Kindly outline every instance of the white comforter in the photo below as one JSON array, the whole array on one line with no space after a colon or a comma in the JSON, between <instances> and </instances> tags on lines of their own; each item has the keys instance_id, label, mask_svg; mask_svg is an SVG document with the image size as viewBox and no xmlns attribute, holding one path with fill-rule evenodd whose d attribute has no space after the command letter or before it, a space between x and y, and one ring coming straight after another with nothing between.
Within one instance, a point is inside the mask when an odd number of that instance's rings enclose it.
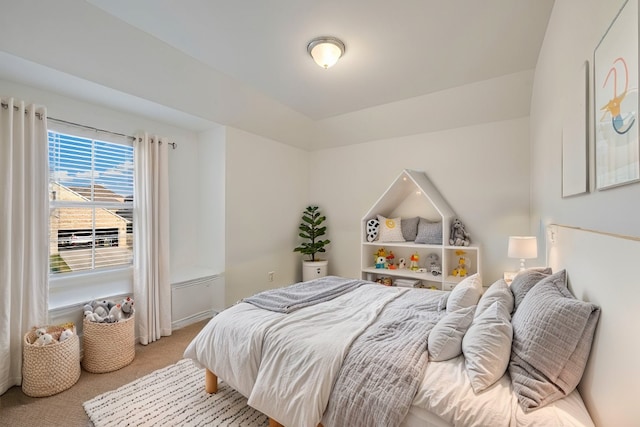
<instances>
[{"instance_id":1,"label":"white comforter","mask_svg":"<svg viewBox=\"0 0 640 427\"><path fill-rule=\"evenodd\" d=\"M214 318L192 342L185 351L185 356L208 368L249 399L249 405L287 426L316 427L321 420L328 401L332 386L351 343L374 321L385 306L407 290L402 288L387 288L381 293L382 286L373 284L362 286L331 301L308 307L287 315L263 310L246 303L240 303L224 311ZM301 323L312 324L312 328L300 328Z\"/></svg>"},{"instance_id":2,"label":"white comforter","mask_svg":"<svg viewBox=\"0 0 640 427\"><path fill-rule=\"evenodd\" d=\"M184 355L210 370L249 399L249 404L286 426L316 427L321 420L334 382L346 353L354 339L375 320L382 308L407 290L402 288L390 288L377 285L365 285L333 300L286 314L267 311L246 303L240 303L222 312L211 320L186 349ZM557 402L525 415L518 405L507 375L483 393L473 394L464 366L464 358L461 356L450 361L429 363L420 388L413 402L414 407L434 414L451 425L470 426L594 426L577 391ZM300 328L300 323L306 323L310 328Z\"/></svg>"}]
</instances>

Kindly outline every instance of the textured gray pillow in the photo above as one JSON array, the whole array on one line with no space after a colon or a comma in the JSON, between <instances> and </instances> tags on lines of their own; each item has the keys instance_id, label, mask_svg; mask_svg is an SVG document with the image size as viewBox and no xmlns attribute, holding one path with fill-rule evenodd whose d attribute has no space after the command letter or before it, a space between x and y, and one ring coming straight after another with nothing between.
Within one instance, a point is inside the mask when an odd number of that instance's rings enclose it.
<instances>
[{"instance_id":1,"label":"textured gray pillow","mask_svg":"<svg viewBox=\"0 0 640 427\"><path fill-rule=\"evenodd\" d=\"M496 301L501 302L508 310L510 314L513 310L514 304L514 297L512 293L504 279L499 279L488 288L481 297L479 301L475 316L479 316Z\"/></svg>"},{"instance_id":2,"label":"textured gray pillow","mask_svg":"<svg viewBox=\"0 0 640 427\"><path fill-rule=\"evenodd\" d=\"M513 316L512 323L514 332L511 359L509 370L514 391L523 410L527 412L544 406L566 396L575 389L582 377L589 355L596 325L599 319L600 309L596 305L578 300L573 296L566 286L566 274L564 270L549 276L529 291Z\"/></svg>"},{"instance_id":3,"label":"textured gray pillow","mask_svg":"<svg viewBox=\"0 0 640 427\"><path fill-rule=\"evenodd\" d=\"M443 240L442 231L442 221L435 222L431 222L424 218L419 219L417 235L415 239L415 243L426 244L436 244L441 245Z\"/></svg>"},{"instance_id":4,"label":"textured gray pillow","mask_svg":"<svg viewBox=\"0 0 640 427\"><path fill-rule=\"evenodd\" d=\"M500 301L496 301L479 316L475 317L470 327L464 336L462 343L462 350L465 360L465 367L472 387L475 393L479 393L497 382L505 373L509 364L512 338L512 329L510 311Z\"/></svg>"},{"instance_id":5,"label":"textured gray pillow","mask_svg":"<svg viewBox=\"0 0 640 427\"><path fill-rule=\"evenodd\" d=\"M482 285L480 276L476 273L463 279L460 283L456 285L449 295L446 308L447 313L449 313L464 308L477 305L482 292Z\"/></svg>"},{"instance_id":6,"label":"textured gray pillow","mask_svg":"<svg viewBox=\"0 0 640 427\"><path fill-rule=\"evenodd\" d=\"M413 241L416 239L418 228L419 217L412 218L401 218L401 227L403 236L406 241Z\"/></svg>"},{"instance_id":7,"label":"textured gray pillow","mask_svg":"<svg viewBox=\"0 0 640 427\"><path fill-rule=\"evenodd\" d=\"M514 310L516 310L530 289L543 279L550 275L533 269L528 269L518 273L514 278L510 286L510 289L514 297Z\"/></svg>"},{"instance_id":8,"label":"textured gray pillow","mask_svg":"<svg viewBox=\"0 0 640 427\"><path fill-rule=\"evenodd\" d=\"M462 340L474 317L476 306L472 306L448 313L438 321L429 334L428 339L428 350L431 361L444 361L459 356L462 352Z\"/></svg>"}]
</instances>

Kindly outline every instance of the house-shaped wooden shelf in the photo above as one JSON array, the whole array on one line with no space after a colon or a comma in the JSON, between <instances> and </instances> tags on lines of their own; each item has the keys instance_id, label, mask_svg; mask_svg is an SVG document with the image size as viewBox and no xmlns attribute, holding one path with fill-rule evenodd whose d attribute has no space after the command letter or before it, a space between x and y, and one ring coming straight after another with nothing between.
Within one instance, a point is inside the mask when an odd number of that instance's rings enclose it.
<instances>
[{"instance_id":1,"label":"house-shaped wooden shelf","mask_svg":"<svg viewBox=\"0 0 640 427\"><path fill-rule=\"evenodd\" d=\"M393 280L403 278L420 286L447 290L452 288L466 276L459 275L459 265L464 262L464 269L467 276L479 271L479 250L477 246L461 247L448 245L451 224L456 215L443 196L423 172L411 170L404 170L369 210L361 220L361 267L363 279L376 280L382 277L389 277ZM441 244L418 244L413 241L397 242L386 242L377 240L370 243L367 239L367 222L371 219L377 219L378 214L387 218L423 218L431 222L441 222L443 239ZM393 252L395 256L394 260L396 268L375 268L375 256L380 248L384 248L386 252ZM398 268L399 260L404 258L408 268L410 256L415 254L419 256L419 271ZM443 274L437 274L437 270L432 272L430 255L436 254Z\"/></svg>"}]
</instances>

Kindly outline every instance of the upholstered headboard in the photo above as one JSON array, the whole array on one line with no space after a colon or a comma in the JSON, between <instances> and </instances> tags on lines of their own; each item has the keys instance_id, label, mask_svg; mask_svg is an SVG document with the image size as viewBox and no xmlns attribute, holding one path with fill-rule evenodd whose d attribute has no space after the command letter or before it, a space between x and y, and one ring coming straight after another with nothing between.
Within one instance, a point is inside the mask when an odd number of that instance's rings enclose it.
<instances>
[{"instance_id":1,"label":"upholstered headboard","mask_svg":"<svg viewBox=\"0 0 640 427\"><path fill-rule=\"evenodd\" d=\"M640 337L640 238L616 235L561 225L550 225L547 230L547 263L556 271L563 268L567 270L569 287L577 298L598 304L602 309L588 365L579 386L579 390L597 426L625 426L638 425L640 419Z\"/></svg>"}]
</instances>

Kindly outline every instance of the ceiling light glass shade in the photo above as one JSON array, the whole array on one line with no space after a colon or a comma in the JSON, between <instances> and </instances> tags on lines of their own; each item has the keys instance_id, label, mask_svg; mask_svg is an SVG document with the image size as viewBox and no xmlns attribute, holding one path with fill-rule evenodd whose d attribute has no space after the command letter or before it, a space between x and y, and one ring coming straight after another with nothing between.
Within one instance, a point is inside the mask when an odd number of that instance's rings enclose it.
<instances>
[{"instance_id":1,"label":"ceiling light glass shade","mask_svg":"<svg viewBox=\"0 0 640 427\"><path fill-rule=\"evenodd\" d=\"M320 37L312 40L307 46L307 50L317 64L326 69L334 65L344 53L345 49L344 43L338 39L333 37Z\"/></svg>"}]
</instances>

